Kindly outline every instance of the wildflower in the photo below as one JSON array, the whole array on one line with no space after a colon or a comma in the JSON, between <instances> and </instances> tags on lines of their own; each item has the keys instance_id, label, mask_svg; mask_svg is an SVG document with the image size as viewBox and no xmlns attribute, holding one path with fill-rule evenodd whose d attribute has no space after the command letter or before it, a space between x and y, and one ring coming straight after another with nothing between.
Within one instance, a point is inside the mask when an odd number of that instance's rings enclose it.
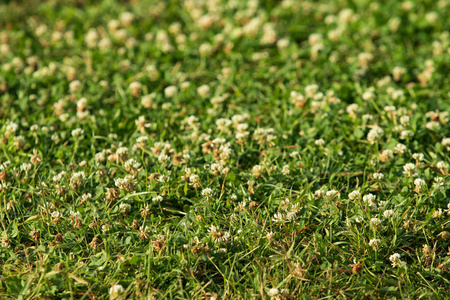
<instances>
[{"instance_id":1,"label":"wildflower","mask_svg":"<svg viewBox=\"0 0 450 300\"><path fill-rule=\"evenodd\" d=\"M377 249L381 243L381 240L379 239L374 238L369 241L369 246L375 249Z\"/></svg>"},{"instance_id":2,"label":"wildflower","mask_svg":"<svg viewBox=\"0 0 450 300\"><path fill-rule=\"evenodd\" d=\"M379 220L379 219L375 217L370 219L370 224L375 227L379 226L381 224L381 220Z\"/></svg>"},{"instance_id":3,"label":"wildflower","mask_svg":"<svg viewBox=\"0 0 450 300\"><path fill-rule=\"evenodd\" d=\"M403 174L405 174L409 177L413 176L414 174L415 176L416 170L415 165L411 163L408 163L403 166L404 171Z\"/></svg>"},{"instance_id":4,"label":"wildflower","mask_svg":"<svg viewBox=\"0 0 450 300\"><path fill-rule=\"evenodd\" d=\"M359 190L354 190L356 191L352 191L348 196L350 200L353 200L357 199L360 195L361 194Z\"/></svg>"},{"instance_id":5,"label":"wildflower","mask_svg":"<svg viewBox=\"0 0 450 300\"><path fill-rule=\"evenodd\" d=\"M278 288L272 288L268 290L268 293L267 291L268 296L273 297L277 296L280 293Z\"/></svg>"},{"instance_id":6,"label":"wildflower","mask_svg":"<svg viewBox=\"0 0 450 300\"><path fill-rule=\"evenodd\" d=\"M285 216L281 213L275 213L272 219L272 221L276 223L280 222L284 222L285 220Z\"/></svg>"},{"instance_id":7,"label":"wildflower","mask_svg":"<svg viewBox=\"0 0 450 300\"><path fill-rule=\"evenodd\" d=\"M444 137L441 142L441 143L445 148L446 146L447 152L450 148L450 138Z\"/></svg>"},{"instance_id":8,"label":"wildflower","mask_svg":"<svg viewBox=\"0 0 450 300\"><path fill-rule=\"evenodd\" d=\"M125 291L125 290L122 285L116 284L111 287L109 292L110 294L110 298L113 299L118 299Z\"/></svg>"},{"instance_id":9,"label":"wildflower","mask_svg":"<svg viewBox=\"0 0 450 300\"><path fill-rule=\"evenodd\" d=\"M384 149L380 155L380 160L383 162L385 162L393 158L393 151L389 149L386 149L385 151Z\"/></svg>"},{"instance_id":10,"label":"wildflower","mask_svg":"<svg viewBox=\"0 0 450 300\"><path fill-rule=\"evenodd\" d=\"M439 237L445 240L449 238L450 238L450 233L448 231L444 231L439 234L438 235Z\"/></svg>"},{"instance_id":11,"label":"wildflower","mask_svg":"<svg viewBox=\"0 0 450 300\"><path fill-rule=\"evenodd\" d=\"M135 119L135 123L137 127L137 128L141 133L145 133L145 129L151 127L151 124L149 123L145 120L145 116L140 116L136 121Z\"/></svg>"},{"instance_id":12,"label":"wildflower","mask_svg":"<svg viewBox=\"0 0 450 300\"><path fill-rule=\"evenodd\" d=\"M421 153L415 153L412 155L413 159L415 159L417 161L423 161L424 157L425 156Z\"/></svg>"},{"instance_id":13,"label":"wildflower","mask_svg":"<svg viewBox=\"0 0 450 300\"><path fill-rule=\"evenodd\" d=\"M284 165L282 169L281 173L286 176L287 175L291 174L290 173L289 165Z\"/></svg>"},{"instance_id":14,"label":"wildflower","mask_svg":"<svg viewBox=\"0 0 450 300\"><path fill-rule=\"evenodd\" d=\"M322 198L325 194L324 190L322 188L320 189L315 191L314 194L315 198Z\"/></svg>"},{"instance_id":15,"label":"wildflower","mask_svg":"<svg viewBox=\"0 0 450 300\"><path fill-rule=\"evenodd\" d=\"M369 207L374 208L375 208L377 204L376 201L376 195L370 194L370 193L368 194L364 196L363 195L363 200Z\"/></svg>"},{"instance_id":16,"label":"wildflower","mask_svg":"<svg viewBox=\"0 0 450 300\"><path fill-rule=\"evenodd\" d=\"M34 230L30 232L30 237L31 235L32 240L37 241L40 239L40 231L38 230Z\"/></svg>"},{"instance_id":17,"label":"wildflower","mask_svg":"<svg viewBox=\"0 0 450 300\"><path fill-rule=\"evenodd\" d=\"M355 258L354 260L354 264L350 265L352 266L352 273L356 274L362 272L363 268L363 267L360 262L357 262Z\"/></svg>"},{"instance_id":18,"label":"wildflower","mask_svg":"<svg viewBox=\"0 0 450 300\"><path fill-rule=\"evenodd\" d=\"M354 103L347 106L346 110L349 115L353 118L355 118L358 112L359 108L360 107L356 104Z\"/></svg>"},{"instance_id":19,"label":"wildflower","mask_svg":"<svg viewBox=\"0 0 450 300\"><path fill-rule=\"evenodd\" d=\"M436 177L432 180L434 180L433 187L437 189L439 189L443 188L444 182L444 181L443 177Z\"/></svg>"},{"instance_id":20,"label":"wildflower","mask_svg":"<svg viewBox=\"0 0 450 300\"><path fill-rule=\"evenodd\" d=\"M436 166L439 170L443 171L447 171L448 167L448 165L443 161L441 161L437 163Z\"/></svg>"},{"instance_id":21,"label":"wildflower","mask_svg":"<svg viewBox=\"0 0 450 300\"><path fill-rule=\"evenodd\" d=\"M363 100L368 101L370 101L374 99L375 97L374 93L370 91L367 91L363 93L362 96Z\"/></svg>"},{"instance_id":22,"label":"wildflower","mask_svg":"<svg viewBox=\"0 0 450 300\"><path fill-rule=\"evenodd\" d=\"M71 135L74 137L79 137L83 135L84 135L84 130L81 129L81 128L77 128L73 130L72 129Z\"/></svg>"},{"instance_id":23,"label":"wildflower","mask_svg":"<svg viewBox=\"0 0 450 300\"><path fill-rule=\"evenodd\" d=\"M166 97L167 98L171 98L175 96L178 92L178 91L177 87L173 86L170 86L165 88L164 93Z\"/></svg>"},{"instance_id":24,"label":"wildflower","mask_svg":"<svg viewBox=\"0 0 450 300\"><path fill-rule=\"evenodd\" d=\"M400 259L400 254L396 253L392 254L389 258L389 259L392 265L392 267L399 267L401 266L403 262Z\"/></svg>"},{"instance_id":25,"label":"wildflower","mask_svg":"<svg viewBox=\"0 0 450 300\"><path fill-rule=\"evenodd\" d=\"M387 210L383 212L383 217L385 218L389 218L393 216L394 212L393 210Z\"/></svg>"},{"instance_id":26,"label":"wildflower","mask_svg":"<svg viewBox=\"0 0 450 300\"><path fill-rule=\"evenodd\" d=\"M133 174L135 174L138 170L140 168L141 164L132 158L128 160L124 163L124 166L125 170Z\"/></svg>"},{"instance_id":27,"label":"wildflower","mask_svg":"<svg viewBox=\"0 0 450 300\"><path fill-rule=\"evenodd\" d=\"M424 186L426 186L426 184L424 180L419 178L418 178L414 180L414 185L415 185L417 190L419 190Z\"/></svg>"},{"instance_id":28,"label":"wildflower","mask_svg":"<svg viewBox=\"0 0 450 300\"><path fill-rule=\"evenodd\" d=\"M6 248L10 248L9 237L7 233L5 232L2 238L2 239L1 243L2 247Z\"/></svg>"},{"instance_id":29,"label":"wildflower","mask_svg":"<svg viewBox=\"0 0 450 300\"><path fill-rule=\"evenodd\" d=\"M203 189L201 193L203 197L204 197L208 200L211 199L214 193L212 189L210 188L207 188Z\"/></svg>"},{"instance_id":30,"label":"wildflower","mask_svg":"<svg viewBox=\"0 0 450 300\"><path fill-rule=\"evenodd\" d=\"M374 126L369 132L367 136L368 141L372 144L373 144L377 141L384 135L384 131L378 126Z\"/></svg>"},{"instance_id":31,"label":"wildflower","mask_svg":"<svg viewBox=\"0 0 450 300\"><path fill-rule=\"evenodd\" d=\"M379 180L383 179L384 175L383 173L375 173L374 172L373 177L375 180Z\"/></svg>"},{"instance_id":32,"label":"wildflower","mask_svg":"<svg viewBox=\"0 0 450 300\"><path fill-rule=\"evenodd\" d=\"M438 219L442 217L444 212L440 207L439 209L435 210L432 215L432 218L434 218Z\"/></svg>"},{"instance_id":33,"label":"wildflower","mask_svg":"<svg viewBox=\"0 0 450 300\"><path fill-rule=\"evenodd\" d=\"M159 195L157 196L152 198L152 200L154 203L158 203L157 204L162 202L163 201L163 197Z\"/></svg>"},{"instance_id":34,"label":"wildflower","mask_svg":"<svg viewBox=\"0 0 450 300\"><path fill-rule=\"evenodd\" d=\"M253 165L252 172L256 179L257 178L261 177L262 170L263 170L261 166L259 165L255 165L254 167Z\"/></svg>"},{"instance_id":35,"label":"wildflower","mask_svg":"<svg viewBox=\"0 0 450 300\"><path fill-rule=\"evenodd\" d=\"M395 152L400 155L404 154L407 149L407 148L404 144L398 143L395 147Z\"/></svg>"},{"instance_id":36,"label":"wildflower","mask_svg":"<svg viewBox=\"0 0 450 300\"><path fill-rule=\"evenodd\" d=\"M409 120L410 120L409 116L405 115L405 116L400 117L400 123L405 126L409 124Z\"/></svg>"},{"instance_id":37,"label":"wildflower","mask_svg":"<svg viewBox=\"0 0 450 300\"><path fill-rule=\"evenodd\" d=\"M322 139L319 139L315 140L315 145L319 146L323 146L325 143L326 142Z\"/></svg>"},{"instance_id":38,"label":"wildflower","mask_svg":"<svg viewBox=\"0 0 450 300\"><path fill-rule=\"evenodd\" d=\"M210 95L210 87L207 85L203 85L201 86L197 89L197 93L198 93L200 97L205 98L209 97Z\"/></svg>"},{"instance_id":39,"label":"wildflower","mask_svg":"<svg viewBox=\"0 0 450 300\"><path fill-rule=\"evenodd\" d=\"M130 211L131 211L131 205L127 203L122 203L119 205L119 209L122 213L126 213Z\"/></svg>"},{"instance_id":40,"label":"wildflower","mask_svg":"<svg viewBox=\"0 0 450 300\"><path fill-rule=\"evenodd\" d=\"M396 66L397 67L394 67L392 71L394 81L400 81L402 76L406 73L406 69L405 68Z\"/></svg>"},{"instance_id":41,"label":"wildflower","mask_svg":"<svg viewBox=\"0 0 450 300\"><path fill-rule=\"evenodd\" d=\"M334 197L338 195L338 191L334 190L331 190L326 192L326 197L329 198Z\"/></svg>"},{"instance_id":42,"label":"wildflower","mask_svg":"<svg viewBox=\"0 0 450 300\"><path fill-rule=\"evenodd\" d=\"M415 134L412 131L408 130L405 130L401 131L400 135L400 139L408 139L408 138L413 136Z\"/></svg>"},{"instance_id":43,"label":"wildflower","mask_svg":"<svg viewBox=\"0 0 450 300\"><path fill-rule=\"evenodd\" d=\"M127 175L123 178L117 178L114 180L115 184L115 186L121 189L129 191L133 191L135 189L136 179L131 175Z\"/></svg>"},{"instance_id":44,"label":"wildflower","mask_svg":"<svg viewBox=\"0 0 450 300\"><path fill-rule=\"evenodd\" d=\"M73 173L70 180L72 187L76 188L77 187L82 184L86 177L85 173L82 171L74 173Z\"/></svg>"}]
</instances>

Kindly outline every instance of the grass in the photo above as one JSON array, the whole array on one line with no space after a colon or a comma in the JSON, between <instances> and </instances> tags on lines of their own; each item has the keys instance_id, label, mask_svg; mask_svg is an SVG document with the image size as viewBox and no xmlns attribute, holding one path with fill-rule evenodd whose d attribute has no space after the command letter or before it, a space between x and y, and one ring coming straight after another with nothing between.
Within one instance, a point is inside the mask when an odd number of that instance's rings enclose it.
<instances>
[{"instance_id":1,"label":"grass","mask_svg":"<svg viewBox=\"0 0 450 300\"><path fill-rule=\"evenodd\" d=\"M446 1L227 1L151 1L23 1L0 4L0 196L1 202L0 299L447 299L449 294L450 238L449 170L450 4Z\"/></svg>"}]
</instances>

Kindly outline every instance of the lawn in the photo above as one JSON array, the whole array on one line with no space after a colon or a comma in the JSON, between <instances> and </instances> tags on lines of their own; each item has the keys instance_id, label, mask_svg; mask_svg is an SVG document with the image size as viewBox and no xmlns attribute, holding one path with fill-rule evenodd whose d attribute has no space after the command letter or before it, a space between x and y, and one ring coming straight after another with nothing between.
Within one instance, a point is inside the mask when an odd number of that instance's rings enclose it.
<instances>
[{"instance_id":1,"label":"lawn","mask_svg":"<svg viewBox=\"0 0 450 300\"><path fill-rule=\"evenodd\" d=\"M450 2L446 0L401 1L339 0L327 1L285 0L13 0L0 2L0 299L450 299Z\"/></svg>"}]
</instances>

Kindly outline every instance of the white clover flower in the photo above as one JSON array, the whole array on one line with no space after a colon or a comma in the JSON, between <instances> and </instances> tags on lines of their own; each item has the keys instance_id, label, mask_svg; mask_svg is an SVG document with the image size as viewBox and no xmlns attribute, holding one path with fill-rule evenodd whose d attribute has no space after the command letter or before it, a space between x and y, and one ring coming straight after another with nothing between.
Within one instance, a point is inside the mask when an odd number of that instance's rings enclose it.
<instances>
[{"instance_id":1,"label":"white clover flower","mask_svg":"<svg viewBox=\"0 0 450 300\"><path fill-rule=\"evenodd\" d=\"M396 153L401 155L404 154L407 149L407 148L404 144L398 143L395 147L395 151Z\"/></svg>"},{"instance_id":2,"label":"white clover flower","mask_svg":"<svg viewBox=\"0 0 450 300\"><path fill-rule=\"evenodd\" d=\"M338 191L336 190L331 190L326 192L326 197L329 198L334 197L338 195Z\"/></svg>"},{"instance_id":3,"label":"white clover flower","mask_svg":"<svg viewBox=\"0 0 450 300\"><path fill-rule=\"evenodd\" d=\"M444 181L443 177L435 177L434 180L433 187L437 189L439 189L443 188L444 182Z\"/></svg>"},{"instance_id":4,"label":"white clover flower","mask_svg":"<svg viewBox=\"0 0 450 300\"><path fill-rule=\"evenodd\" d=\"M86 202L88 200L92 198L92 194L90 193L86 193L81 196L82 202Z\"/></svg>"},{"instance_id":5,"label":"white clover flower","mask_svg":"<svg viewBox=\"0 0 450 300\"><path fill-rule=\"evenodd\" d=\"M164 183L169 181L170 179L170 177L166 175L161 175L159 178L159 182Z\"/></svg>"},{"instance_id":6,"label":"white clover flower","mask_svg":"<svg viewBox=\"0 0 450 300\"><path fill-rule=\"evenodd\" d=\"M277 296L280 292L278 288L272 288L270 289L269 289L267 293L269 295L267 296L273 297Z\"/></svg>"},{"instance_id":7,"label":"white clover flower","mask_svg":"<svg viewBox=\"0 0 450 300\"><path fill-rule=\"evenodd\" d=\"M289 164L288 166L287 164L283 166L282 169L281 173L286 176L287 175L291 174L290 173L290 169Z\"/></svg>"},{"instance_id":8,"label":"white clover flower","mask_svg":"<svg viewBox=\"0 0 450 300\"><path fill-rule=\"evenodd\" d=\"M120 147L116 150L116 154L120 156L124 156L128 155L129 150L128 149L127 147Z\"/></svg>"},{"instance_id":9,"label":"white clover flower","mask_svg":"<svg viewBox=\"0 0 450 300\"><path fill-rule=\"evenodd\" d=\"M315 145L319 146L323 146L325 143L326 142L322 139L319 139L315 140Z\"/></svg>"},{"instance_id":10,"label":"white clover flower","mask_svg":"<svg viewBox=\"0 0 450 300\"><path fill-rule=\"evenodd\" d=\"M207 85L203 85L199 87L198 86L197 93L198 93L200 97L204 98L208 98L210 95L210 87Z\"/></svg>"},{"instance_id":11,"label":"white clover flower","mask_svg":"<svg viewBox=\"0 0 450 300\"><path fill-rule=\"evenodd\" d=\"M122 285L117 284L111 287L109 292L110 294L110 298L113 299L118 299L125 291L125 290Z\"/></svg>"},{"instance_id":12,"label":"white clover flower","mask_svg":"<svg viewBox=\"0 0 450 300\"><path fill-rule=\"evenodd\" d=\"M383 161L386 161L392 159L393 157L393 151L389 149L385 149L385 151L384 149L380 155L380 159Z\"/></svg>"},{"instance_id":13,"label":"white clover flower","mask_svg":"<svg viewBox=\"0 0 450 300\"><path fill-rule=\"evenodd\" d=\"M374 173L373 176L374 179L379 180L383 179L384 178L384 174L382 173Z\"/></svg>"},{"instance_id":14,"label":"white clover flower","mask_svg":"<svg viewBox=\"0 0 450 300\"><path fill-rule=\"evenodd\" d=\"M414 164L412 163L408 163L403 166L404 171L403 174L405 174L409 177L413 176L416 172L416 169Z\"/></svg>"},{"instance_id":15,"label":"white clover flower","mask_svg":"<svg viewBox=\"0 0 450 300\"><path fill-rule=\"evenodd\" d=\"M99 152L95 154L94 159L99 162L103 162L107 159L106 158L103 152Z\"/></svg>"},{"instance_id":16,"label":"white clover flower","mask_svg":"<svg viewBox=\"0 0 450 300\"><path fill-rule=\"evenodd\" d=\"M155 203L160 203L164 200L162 196L158 195L158 196L152 198L152 201Z\"/></svg>"},{"instance_id":17,"label":"white clover flower","mask_svg":"<svg viewBox=\"0 0 450 300\"><path fill-rule=\"evenodd\" d=\"M85 173L82 171L74 173L73 172L71 179L71 181L81 181L85 179L86 177Z\"/></svg>"},{"instance_id":18,"label":"white clover flower","mask_svg":"<svg viewBox=\"0 0 450 300\"><path fill-rule=\"evenodd\" d=\"M383 217L386 218L390 218L392 215L393 217L394 211L392 210L385 210L383 213Z\"/></svg>"},{"instance_id":19,"label":"white clover flower","mask_svg":"<svg viewBox=\"0 0 450 300\"><path fill-rule=\"evenodd\" d=\"M363 201L369 204L369 205L374 204L376 204L376 195L374 195L370 193L368 194L363 196Z\"/></svg>"},{"instance_id":20,"label":"white clover flower","mask_svg":"<svg viewBox=\"0 0 450 300\"><path fill-rule=\"evenodd\" d=\"M325 194L325 193L323 189L322 188L320 189L315 191L314 194L315 198L321 198L326 195Z\"/></svg>"},{"instance_id":21,"label":"white clover flower","mask_svg":"<svg viewBox=\"0 0 450 300\"><path fill-rule=\"evenodd\" d=\"M51 214L52 218L56 219L61 217L62 215L61 213L57 211L53 211Z\"/></svg>"},{"instance_id":22,"label":"white clover flower","mask_svg":"<svg viewBox=\"0 0 450 300\"><path fill-rule=\"evenodd\" d=\"M255 177L260 177L262 172L263 172L263 170L262 166L258 165L255 165L254 167L253 165L252 172Z\"/></svg>"},{"instance_id":23,"label":"white clover flower","mask_svg":"<svg viewBox=\"0 0 450 300\"><path fill-rule=\"evenodd\" d=\"M146 136L140 136L142 137L138 137L136 140L136 142L140 144L144 144L148 142L148 137Z\"/></svg>"},{"instance_id":24,"label":"white clover flower","mask_svg":"<svg viewBox=\"0 0 450 300\"><path fill-rule=\"evenodd\" d=\"M158 161L160 163L165 163L169 161L170 159L170 157L169 156L165 154L161 154L160 156L159 154Z\"/></svg>"},{"instance_id":25,"label":"white clover flower","mask_svg":"<svg viewBox=\"0 0 450 300\"><path fill-rule=\"evenodd\" d=\"M405 130L401 131L400 135L400 139L408 139L408 138L413 136L415 134L412 131L408 130Z\"/></svg>"},{"instance_id":26,"label":"white clover flower","mask_svg":"<svg viewBox=\"0 0 450 300\"><path fill-rule=\"evenodd\" d=\"M291 221L294 220L297 214L294 212L288 212L286 215L286 219L287 221Z\"/></svg>"},{"instance_id":27,"label":"white clover flower","mask_svg":"<svg viewBox=\"0 0 450 300\"><path fill-rule=\"evenodd\" d=\"M217 163L212 163L214 164L211 164L210 168L213 173L213 174L217 174L221 172L223 168L223 166Z\"/></svg>"},{"instance_id":28,"label":"white clover flower","mask_svg":"<svg viewBox=\"0 0 450 300\"><path fill-rule=\"evenodd\" d=\"M16 123L10 123L10 124L6 126L6 132L9 133L13 133L17 131L19 127L18 126Z\"/></svg>"},{"instance_id":29,"label":"white clover flower","mask_svg":"<svg viewBox=\"0 0 450 300\"><path fill-rule=\"evenodd\" d=\"M409 116L405 115L401 117L400 118L400 122L401 124L406 126L409 122L410 119Z\"/></svg>"},{"instance_id":30,"label":"white clover flower","mask_svg":"<svg viewBox=\"0 0 450 300\"><path fill-rule=\"evenodd\" d=\"M31 170L32 166L30 163L22 163L20 166L20 170L27 173Z\"/></svg>"},{"instance_id":31,"label":"white clover flower","mask_svg":"<svg viewBox=\"0 0 450 300\"><path fill-rule=\"evenodd\" d=\"M61 179L65 176L66 172L65 171L61 171L61 172L54 176L53 177L53 181L57 182L61 180L63 180Z\"/></svg>"},{"instance_id":32,"label":"white clover flower","mask_svg":"<svg viewBox=\"0 0 450 300\"><path fill-rule=\"evenodd\" d=\"M275 213L272 219L272 221L276 223L283 222L285 221L285 216L281 213Z\"/></svg>"},{"instance_id":33,"label":"white clover flower","mask_svg":"<svg viewBox=\"0 0 450 300\"><path fill-rule=\"evenodd\" d=\"M375 227L380 225L381 224L381 220L375 217L370 219L370 224L374 226Z\"/></svg>"},{"instance_id":34,"label":"white clover flower","mask_svg":"<svg viewBox=\"0 0 450 300\"><path fill-rule=\"evenodd\" d=\"M79 137L83 135L84 135L84 130L80 128L77 128L71 131L71 135L74 137Z\"/></svg>"},{"instance_id":35,"label":"white clover flower","mask_svg":"<svg viewBox=\"0 0 450 300\"><path fill-rule=\"evenodd\" d=\"M444 147L449 147L450 145L450 138L444 137L441 142Z\"/></svg>"},{"instance_id":36,"label":"white clover flower","mask_svg":"<svg viewBox=\"0 0 450 300\"><path fill-rule=\"evenodd\" d=\"M126 170L131 169L135 169L135 170L139 168L140 168L141 164L141 163L138 162L134 159L132 158L128 160L124 163L124 167Z\"/></svg>"},{"instance_id":37,"label":"white clover flower","mask_svg":"<svg viewBox=\"0 0 450 300\"><path fill-rule=\"evenodd\" d=\"M419 189L423 187L424 186L426 186L426 182L422 179L418 178L414 180L414 185L417 186L415 187Z\"/></svg>"},{"instance_id":38,"label":"white clover flower","mask_svg":"<svg viewBox=\"0 0 450 300\"><path fill-rule=\"evenodd\" d=\"M358 198L360 195L361 194L359 190L354 190L356 191L352 191L351 194L350 192L348 196L350 200L354 200Z\"/></svg>"},{"instance_id":39,"label":"white clover flower","mask_svg":"<svg viewBox=\"0 0 450 300\"><path fill-rule=\"evenodd\" d=\"M424 157L425 156L421 153L415 153L412 155L413 159L414 159L418 161L423 161Z\"/></svg>"},{"instance_id":40,"label":"white clover flower","mask_svg":"<svg viewBox=\"0 0 450 300\"><path fill-rule=\"evenodd\" d=\"M443 161L441 161L437 163L436 166L438 169L446 171L448 169L448 165Z\"/></svg>"},{"instance_id":41,"label":"white clover flower","mask_svg":"<svg viewBox=\"0 0 450 300\"><path fill-rule=\"evenodd\" d=\"M213 194L214 194L213 190L210 188L207 188L203 189L201 193L203 197L205 197L208 201L211 197L212 199Z\"/></svg>"},{"instance_id":42,"label":"white clover flower","mask_svg":"<svg viewBox=\"0 0 450 300\"><path fill-rule=\"evenodd\" d=\"M178 92L178 88L174 86L169 86L164 89L164 93L166 98L171 98L175 96Z\"/></svg>"},{"instance_id":43,"label":"white clover flower","mask_svg":"<svg viewBox=\"0 0 450 300\"><path fill-rule=\"evenodd\" d=\"M355 115L358 113L359 107L356 103L354 103L349 105L348 105L346 109L347 113L354 116Z\"/></svg>"},{"instance_id":44,"label":"white clover flower","mask_svg":"<svg viewBox=\"0 0 450 300\"><path fill-rule=\"evenodd\" d=\"M374 93L371 91L367 91L363 93L362 96L363 100L368 101L370 101L374 99L375 97Z\"/></svg>"},{"instance_id":45,"label":"white clover flower","mask_svg":"<svg viewBox=\"0 0 450 300\"><path fill-rule=\"evenodd\" d=\"M400 259L400 254L396 253L392 254L389 258L389 259L392 265L392 267L394 267L398 266L398 267L402 265L402 261Z\"/></svg>"},{"instance_id":46,"label":"white clover flower","mask_svg":"<svg viewBox=\"0 0 450 300\"><path fill-rule=\"evenodd\" d=\"M441 218L444 212L440 207L439 209L435 210L432 215L432 218ZM450 207L450 204L449 205Z\"/></svg>"},{"instance_id":47,"label":"white clover flower","mask_svg":"<svg viewBox=\"0 0 450 300\"><path fill-rule=\"evenodd\" d=\"M120 16L120 20L123 25L123 26L127 27L131 25L134 19L134 14L130 12L123 12Z\"/></svg>"},{"instance_id":48,"label":"white clover flower","mask_svg":"<svg viewBox=\"0 0 450 300\"><path fill-rule=\"evenodd\" d=\"M369 132L367 136L367 140L372 144L373 144L377 141L384 135L384 131L378 126L374 126Z\"/></svg>"},{"instance_id":49,"label":"white clover flower","mask_svg":"<svg viewBox=\"0 0 450 300\"><path fill-rule=\"evenodd\" d=\"M376 238L374 238L369 241L369 246L375 248L379 248L377 247L381 244L381 240Z\"/></svg>"}]
</instances>

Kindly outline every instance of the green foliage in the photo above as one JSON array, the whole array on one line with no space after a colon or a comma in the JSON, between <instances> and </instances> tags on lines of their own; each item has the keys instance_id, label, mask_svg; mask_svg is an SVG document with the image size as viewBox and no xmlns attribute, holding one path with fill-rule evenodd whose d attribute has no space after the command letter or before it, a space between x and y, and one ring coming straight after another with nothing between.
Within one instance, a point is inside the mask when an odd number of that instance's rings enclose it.
<instances>
[{"instance_id":1,"label":"green foliage","mask_svg":"<svg viewBox=\"0 0 450 300\"><path fill-rule=\"evenodd\" d=\"M0 250L0 299L335 299L446 299L449 291L450 244L449 163L450 139L449 124L450 6L447 1L365 1L225 0L55 1L8 1L0 5L0 214L2 243Z\"/></svg>"}]
</instances>

